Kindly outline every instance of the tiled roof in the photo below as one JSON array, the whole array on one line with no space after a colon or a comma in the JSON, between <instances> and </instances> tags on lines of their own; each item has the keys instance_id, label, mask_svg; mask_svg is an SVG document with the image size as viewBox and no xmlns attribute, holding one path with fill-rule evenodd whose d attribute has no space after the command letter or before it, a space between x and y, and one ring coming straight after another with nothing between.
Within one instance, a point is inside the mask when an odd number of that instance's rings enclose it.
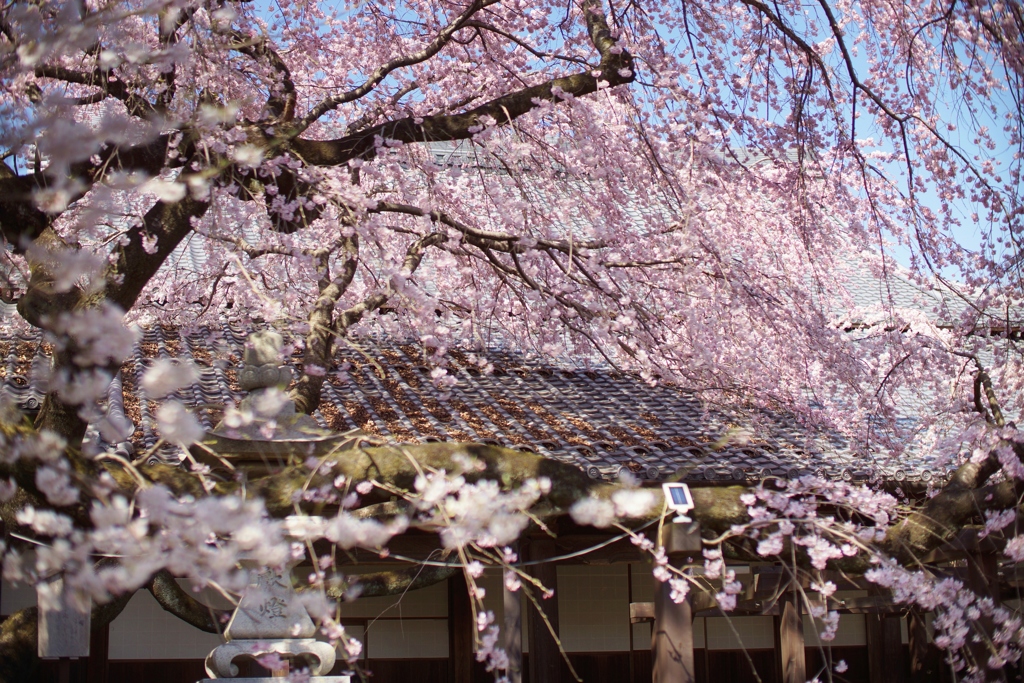
<instances>
[{"instance_id":1,"label":"tiled roof","mask_svg":"<svg viewBox=\"0 0 1024 683\"><path fill-rule=\"evenodd\" d=\"M435 388L417 345L363 340L362 349L341 345L337 368L325 383L323 400L314 417L324 426L341 431L356 428L395 440L411 442L442 440L483 442L533 450L548 457L575 463L595 477L614 478L624 467L645 478L666 478L682 468L696 479L732 480L764 473L785 476L826 467L831 473L872 471L897 478L900 471L912 479L930 466L911 453L881 469L868 455L858 455L841 440L813 435L790 419L757 411L755 426L748 417L727 414L704 405L698 395L670 386L650 386L636 377L594 365L589 369L536 365L513 351L493 349L486 355L496 372L483 374L465 353L453 352L450 370L457 383L448 390ZM110 389L107 410L123 410L136 428L131 440L137 453L147 452L158 440L153 413L155 406L139 385L149 361L160 356L191 358L202 368L201 380L175 397L193 409L208 430L217 424L224 405L235 403L243 397L236 383L245 332L225 326L188 334L156 327L148 330ZM871 309L881 306L922 310L935 319L944 296L915 284L897 268L882 277L860 266L848 268L846 286L853 306ZM37 409L45 391L48 361L37 337L4 337L0 331L0 361L4 378L0 391L27 410ZM503 167L469 144L438 143L427 146L438 165ZM163 268L200 273L209 257L207 238L197 234L177 248ZM624 202L622 210L640 230L653 217L671 221L666 202L645 200ZM561 219L565 233L586 234L591 227L583 214ZM712 449L726 434L751 429L749 441ZM911 411L928 409L915 395L903 399ZM244 236L252 242L260 238L254 225L242 224ZM14 315L13 308L0 303L0 325ZM104 442L95 428L88 436L97 447L114 447ZM749 154L740 160L753 167L766 159ZM177 457L168 447L159 455Z\"/></svg>"},{"instance_id":2,"label":"tiled roof","mask_svg":"<svg viewBox=\"0 0 1024 683\"><path fill-rule=\"evenodd\" d=\"M650 386L637 377L608 370L585 370L532 363L516 353L495 350L485 354L494 371L484 373L469 353L451 350L449 372L456 381L452 387L436 388L419 345L367 340L340 344L337 367L328 374L321 405L313 416L323 426L338 431L357 429L401 442L457 441L486 443L531 451L578 466L595 478L615 479L624 469L643 479L664 479L682 470L689 481L738 481L771 475L785 477L822 470L830 476L918 478L928 465L909 458L880 470L867 455L857 455L841 440L817 435L784 416L757 410L754 420L704 405L696 394L668 385ZM201 370L199 381L172 396L191 408L209 431L218 423L224 407L244 397L236 384L246 332L226 325L188 333L157 326L147 329L108 393L108 413L122 410L136 427L131 439L135 453L147 453L158 441L153 404L139 382L150 363L159 356L192 359ZM48 365L45 346L32 336L0 338L4 372L0 393L27 409L37 408L42 399ZM105 442L93 428L89 438L100 448L118 447ZM178 458L168 447L154 457Z\"/></svg>"},{"instance_id":3,"label":"tiled roof","mask_svg":"<svg viewBox=\"0 0 1024 683\"><path fill-rule=\"evenodd\" d=\"M965 305L949 288L941 286L929 288L915 282L903 267L891 264L883 272L875 259L850 259L840 266L845 290L853 305L865 311L899 309L922 312L932 321L940 325L947 323L961 313ZM873 262L875 267L869 267L868 262Z\"/></svg>"}]
</instances>

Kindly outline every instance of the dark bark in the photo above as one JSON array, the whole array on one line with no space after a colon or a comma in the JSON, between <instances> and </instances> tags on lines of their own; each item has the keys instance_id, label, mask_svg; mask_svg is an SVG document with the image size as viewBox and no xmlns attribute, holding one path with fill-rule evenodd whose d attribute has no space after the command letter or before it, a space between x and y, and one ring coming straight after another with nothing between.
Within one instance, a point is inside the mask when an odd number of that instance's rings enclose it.
<instances>
[{"instance_id":1,"label":"dark bark","mask_svg":"<svg viewBox=\"0 0 1024 683\"><path fill-rule=\"evenodd\" d=\"M210 206L208 201L197 199L188 194L178 202L159 201L145 214L142 226L127 233L129 243L119 250L107 293L107 299L127 311L133 307L142 291L170 254L192 230L192 221L201 218ZM143 237L147 234L156 236L158 240L153 253L148 253L143 245ZM114 276L121 279L118 283L114 281Z\"/></svg>"},{"instance_id":2,"label":"dark bark","mask_svg":"<svg viewBox=\"0 0 1024 683\"><path fill-rule=\"evenodd\" d=\"M108 276L108 291L87 296L76 290L69 293L54 292L49 285L53 281L44 263L33 268L32 283L27 294L18 303L19 312L32 324L46 328L52 326L54 316L87 307L100 305L104 300L127 310L133 306L144 288L169 255L192 229L190 220L203 216L209 204L187 196L177 203L158 202L145 216L143 226L128 233L129 242L119 253L116 267ZM36 423L39 428L49 430L61 436L70 445L69 458L75 453L85 433L86 425L79 415L76 405L65 403L57 392L51 391L46 396ZM54 371L71 377L96 368L79 366L75 361L75 349L70 345L55 356ZM150 255L143 247L142 239L146 233L158 236L156 251ZM112 375L117 371L116 367L100 368Z\"/></svg>"},{"instance_id":3,"label":"dark bark","mask_svg":"<svg viewBox=\"0 0 1024 683\"><path fill-rule=\"evenodd\" d=\"M415 566L407 568L366 573L348 577L359 585L359 597L375 597L400 595L406 592L434 585L448 579L462 570L458 567ZM327 591L328 596L338 600L344 597L345 589L338 587L329 587Z\"/></svg>"},{"instance_id":4,"label":"dark bark","mask_svg":"<svg viewBox=\"0 0 1024 683\"><path fill-rule=\"evenodd\" d=\"M907 566L913 566L921 563L929 552L948 542L953 541L966 524L979 517L987 510L1002 510L1016 508L1023 488L1019 482L1005 481L971 490L962 488L954 483L909 514L906 519L891 528L880 549Z\"/></svg>"},{"instance_id":5,"label":"dark bark","mask_svg":"<svg viewBox=\"0 0 1024 683\"><path fill-rule=\"evenodd\" d=\"M358 322L365 314L382 306L390 295L390 291L376 293L343 312L335 322L335 307L351 282L356 269L358 244L353 236L346 250L349 256L343 264L340 275L332 280L323 277L320 283L320 295L309 317L310 330L307 334L303 365L319 367L326 373L333 363L332 349L334 336L344 336L350 326ZM298 410L311 414L319 404L325 375L318 372L311 373L304 371L291 393ZM412 275L418 267L427 248L444 242L448 237L442 233L431 233L416 241L408 248L402 271L405 276Z\"/></svg>"},{"instance_id":6,"label":"dark bark","mask_svg":"<svg viewBox=\"0 0 1024 683\"><path fill-rule=\"evenodd\" d=\"M208 633L222 633L230 615L228 611L211 608L200 602L187 593L167 570L161 570L147 583L147 588L163 609L194 627Z\"/></svg>"},{"instance_id":7,"label":"dark bark","mask_svg":"<svg viewBox=\"0 0 1024 683\"><path fill-rule=\"evenodd\" d=\"M36 175L16 175L12 169L4 163L0 163L0 235L20 254L51 225L51 217L45 212L37 208L34 202L33 192L46 186L44 179ZM73 164L69 170L69 175L82 183L82 189L69 198L69 203L82 197L93 184L100 182L110 173L121 171L142 171L153 176L158 175L165 166L170 136L161 135L147 143L128 147L105 145L96 156L99 163L94 163L92 159ZM183 143L182 148L189 149L191 145Z\"/></svg>"},{"instance_id":8,"label":"dark bark","mask_svg":"<svg viewBox=\"0 0 1024 683\"><path fill-rule=\"evenodd\" d=\"M535 108L537 101L558 101L554 91L559 89L565 94L579 97L597 92L599 82L604 81L613 86L632 82L633 76L624 77L619 75L619 69L631 69L632 63L627 53L622 52L614 62L614 67L603 62L597 76L587 72L554 79L492 100L469 111L458 115L414 117L383 123L363 131L333 140L311 140L299 138L291 142L291 147L300 158L311 165L336 166L357 158L370 159L376 154L376 137L409 144L434 141L456 141L471 139L487 116L496 121L496 125L506 125Z\"/></svg>"},{"instance_id":9,"label":"dark bark","mask_svg":"<svg viewBox=\"0 0 1024 683\"><path fill-rule=\"evenodd\" d=\"M40 236L50 224L50 217L34 205L31 194L34 187L34 180L28 176L18 176L4 163L0 162L0 233L5 241L11 244L19 252L23 252L25 247L33 240Z\"/></svg>"},{"instance_id":10,"label":"dark bark","mask_svg":"<svg viewBox=\"0 0 1024 683\"><path fill-rule=\"evenodd\" d=\"M537 107L539 102L559 102L558 91L570 96L580 97L592 94L601 88L628 84L635 80L633 58L627 51L613 52L617 45L597 2L585 2L584 12L591 41L601 57L597 68L554 79L501 96L461 114L413 117L387 122L337 139L321 141L297 138L291 142L291 148L304 162L314 165L337 166L356 158L370 158L376 154L376 138L395 140L407 144L431 141L453 141L470 139L489 117L496 126L506 125Z\"/></svg>"},{"instance_id":11,"label":"dark bark","mask_svg":"<svg viewBox=\"0 0 1024 683\"><path fill-rule=\"evenodd\" d=\"M55 318L61 314L71 312L80 306L86 297L77 285L64 291L57 291L54 269L59 268L59 260L62 254L75 248L60 237L55 230L46 226L34 240L32 256L27 260L30 272L30 278L26 291L17 299L17 312L34 327L45 328L53 324Z\"/></svg>"},{"instance_id":12,"label":"dark bark","mask_svg":"<svg viewBox=\"0 0 1024 683\"><path fill-rule=\"evenodd\" d=\"M315 255L322 275L318 284L319 295L308 317L309 331L306 336L303 363L304 370L291 393L298 411L311 414L320 404L322 386L327 372L331 367L333 359L334 321L334 311L337 303L347 290L354 277L358 262L358 238L354 235L344 240L345 258L336 277L332 278L328 275L330 253L319 253ZM311 366L321 368L323 372L307 372Z\"/></svg>"}]
</instances>

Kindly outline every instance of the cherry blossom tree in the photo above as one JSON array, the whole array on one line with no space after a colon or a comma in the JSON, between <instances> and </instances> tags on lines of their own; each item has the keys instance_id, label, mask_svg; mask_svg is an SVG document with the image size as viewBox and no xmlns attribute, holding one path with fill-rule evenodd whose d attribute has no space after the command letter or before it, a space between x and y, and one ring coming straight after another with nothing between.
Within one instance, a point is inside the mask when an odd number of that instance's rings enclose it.
<instances>
[{"instance_id":1,"label":"cherry blossom tree","mask_svg":"<svg viewBox=\"0 0 1024 683\"><path fill-rule=\"evenodd\" d=\"M496 339L547 356L592 359L654 381L695 388L711 404L787 411L812 429L832 429L864 447L898 452L911 441L957 469L949 481L905 505L884 491L811 477L777 486L699 488L697 514L707 534L707 577L723 582L717 605L735 604L735 581L722 559L787 558L795 572L839 568L863 573L902 601L940 612L938 643L980 680L1020 657L1020 618L988 597L968 610L969 588L920 564L970 524L1005 535L1008 559L1024 559L1023 540L1009 531L1020 499L1023 447L1012 417L1021 409L1019 334L1024 9L1019 2L641 2L497 0L324 4L283 0L268 6L230 0L5 1L0 19L1 121L0 210L5 300L17 301L18 325L41 328L55 347L51 387L33 424L8 416L1 437L4 523L45 544L29 567L17 546L5 549L4 576L26 582L69 566L68 584L96 601L94 621L110 621L134 591L147 586L169 611L209 631L218 624L170 579L178 575L240 591L234 560L242 553L271 566L285 561L280 518L323 506L294 501L296 485L323 491L332 514L312 535L342 547L380 548L409 525L436 530L473 580L474 561L504 566L518 582L510 545L535 514L631 532L681 598L690 584L634 525L661 516L661 496L652 489L593 481L571 466L542 466L540 457L485 445L378 445L241 483L208 480L200 470L86 455L81 442L107 385L136 342L131 325L160 323L189 328L224 319L286 326L301 339L302 371L290 393L301 412L315 411L338 342L372 332L420 340L443 389L448 348L484 349ZM950 305L927 313L902 307L882 288L877 307L856 305L846 279L867 269L884 284L898 265L924 288L939 288ZM11 616L0 633L0 670L11 679L34 666L35 612ZM162 438L188 445L202 436L192 415L169 403L158 411ZM311 609L326 633L342 639L334 600L342 596L323 574ZM908 392L930 404L911 435L901 431L895 415ZM153 385L186 381L187 367L153 369ZM484 618L481 651L499 669L502 656ZM368 579L364 591L405 589L408 576ZM176 254L193 243L207 256L201 267L182 267Z\"/></svg>"}]
</instances>

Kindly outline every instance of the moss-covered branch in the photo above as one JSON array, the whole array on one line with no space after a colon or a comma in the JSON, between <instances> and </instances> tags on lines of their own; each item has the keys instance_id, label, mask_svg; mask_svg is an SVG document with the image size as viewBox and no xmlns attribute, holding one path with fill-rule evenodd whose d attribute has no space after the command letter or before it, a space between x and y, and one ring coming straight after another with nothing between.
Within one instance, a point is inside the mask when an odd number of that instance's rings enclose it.
<instances>
[{"instance_id":1,"label":"moss-covered branch","mask_svg":"<svg viewBox=\"0 0 1024 683\"><path fill-rule=\"evenodd\" d=\"M228 611L212 608L195 599L182 588L168 571L162 570L156 573L147 586L149 591L164 610L194 627L208 633L222 634L230 614Z\"/></svg>"},{"instance_id":2,"label":"moss-covered branch","mask_svg":"<svg viewBox=\"0 0 1024 683\"><path fill-rule=\"evenodd\" d=\"M358 584L358 597L378 597L400 595L410 591L428 587L446 580L461 570L457 567L414 566L408 568L373 572L346 577L350 583ZM344 599L347 587L343 585L329 586L327 593L332 599Z\"/></svg>"}]
</instances>

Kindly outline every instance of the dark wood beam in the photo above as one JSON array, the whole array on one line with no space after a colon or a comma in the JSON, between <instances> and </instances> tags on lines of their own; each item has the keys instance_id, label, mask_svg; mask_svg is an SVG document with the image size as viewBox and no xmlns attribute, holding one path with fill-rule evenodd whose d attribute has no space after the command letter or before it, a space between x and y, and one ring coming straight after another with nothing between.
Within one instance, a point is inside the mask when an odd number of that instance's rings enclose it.
<instances>
[{"instance_id":1,"label":"dark wood beam","mask_svg":"<svg viewBox=\"0 0 1024 683\"><path fill-rule=\"evenodd\" d=\"M701 592L694 589L692 596L695 617L744 616L779 616L781 612L778 601L772 603L756 600L748 600L738 601L735 609L726 613L717 608L712 592ZM876 614L899 616L906 614L909 610L907 605L894 602L890 599L880 596L870 596L859 598L849 598L842 600L828 600L827 609L842 614ZM630 617L632 623L651 622L654 618L654 602L635 602L630 604ZM801 607L802 614L809 613L806 607Z\"/></svg>"},{"instance_id":2,"label":"dark wood beam","mask_svg":"<svg viewBox=\"0 0 1024 683\"><path fill-rule=\"evenodd\" d=\"M693 595L688 594L686 599L678 603L671 599L672 588L668 582L655 581L655 598L653 606L652 648L653 672L653 683L695 683L696 675L693 648ZM692 562L695 557L699 557L702 548L699 525L695 524L671 523L663 528L661 542L672 566L678 568Z\"/></svg>"},{"instance_id":3,"label":"dark wood beam","mask_svg":"<svg viewBox=\"0 0 1024 683\"><path fill-rule=\"evenodd\" d=\"M529 539L523 544L525 561L542 563L526 566L527 573L547 588L554 591L554 595L546 599L534 588L525 586L523 590L530 590L534 599L528 607L529 677L530 682L559 683L561 679L562 655L555 637L559 632L558 595L556 567L554 563L542 561L557 556L558 549L554 541L546 538ZM539 614L534 602L543 609L543 617Z\"/></svg>"},{"instance_id":4,"label":"dark wood beam","mask_svg":"<svg viewBox=\"0 0 1024 683\"><path fill-rule=\"evenodd\" d=\"M92 629L90 636L90 654L87 660L87 670L86 679L87 683L106 683L109 679L109 623L104 624Z\"/></svg>"},{"instance_id":5,"label":"dark wood beam","mask_svg":"<svg viewBox=\"0 0 1024 683\"><path fill-rule=\"evenodd\" d=\"M799 602L799 596L792 590L786 590L777 601L779 613L774 619L776 658L780 671L780 683L805 683L807 679L806 672L805 649L802 613Z\"/></svg>"},{"instance_id":6,"label":"dark wood beam","mask_svg":"<svg viewBox=\"0 0 1024 683\"><path fill-rule=\"evenodd\" d=\"M929 642L926 624L926 615L919 610L912 610L907 614L908 626L910 667L910 678L909 683L930 683L939 679L942 662L941 653L935 645Z\"/></svg>"},{"instance_id":7,"label":"dark wood beam","mask_svg":"<svg viewBox=\"0 0 1024 683\"><path fill-rule=\"evenodd\" d=\"M904 665L900 618L885 613L865 614L866 638L867 642L869 675L871 683L904 683ZM890 600L890 593L874 585L869 591L869 598L876 598L882 601Z\"/></svg>"},{"instance_id":8,"label":"dark wood beam","mask_svg":"<svg viewBox=\"0 0 1024 683\"><path fill-rule=\"evenodd\" d=\"M472 606L464 573L459 572L448 580L449 659L450 663L449 674L449 683L472 683L474 652L474 623Z\"/></svg>"},{"instance_id":9,"label":"dark wood beam","mask_svg":"<svg viewBox=\"0 0 1024 683\"><path fill-rule=\"evenodd\" d=\"M509 683L522 683L523 666L522 643L522 628L521 595L520 591L510 591L506 582L503 582L503 605L504 617L503 621L504 637L504 646L509 662L507 676Z\"/></svg>"}]
</instances>

